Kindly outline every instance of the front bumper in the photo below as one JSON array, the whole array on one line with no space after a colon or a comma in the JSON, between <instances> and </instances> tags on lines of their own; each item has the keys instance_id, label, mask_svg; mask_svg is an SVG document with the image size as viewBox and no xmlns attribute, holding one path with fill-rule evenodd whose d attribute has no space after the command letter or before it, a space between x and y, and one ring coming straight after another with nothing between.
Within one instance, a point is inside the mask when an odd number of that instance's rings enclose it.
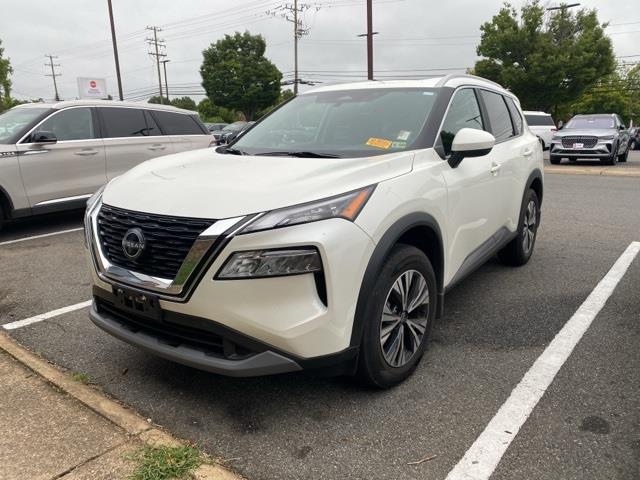
<instances>
[{"instance_id":1,"label":"front bumper","mask_svg":"<svg viewBox=\"0 0 640 480\"><path fill-rule=\"evenodd\" d=\"M323 221L277 229L232 236L206 261L197 281L185 296L172 297L144 288L144 284L123 283L100 269L100 262L93 256L98 254L96 235L89 235L89 262L97 301L91 318L97 325L118 338L172 360L206 370L232 375L259 375L326 366L335 366L351 354L351 338L357 298L367 265L375 245L369 236L354 223L341 219L331 219ZM205 336L209 328L223 327L243 337L238 345L254 345L248 351L256 358L220 357L202 354L200 347L181 343L179 348L167 346L167 339L176 338L176 332L159 332L151 328L143 328L139 334L133 334L127 324L137 319L118 318L122 313L101 310L99 303L119 286L132 290L157 294L163 314L169 318L198 318L196 330ZM250 279L222 280L213 278L233 252L261 249L298 247L314 246L321 255L323 269L320 278L315 274Z\"/></svg>"},{"instance_id":2,"label":"front bumper","mask_svg":"<svg viewBox=\"0 0 640 480\"><path fill-rule=\"evenodd\" d=\"M599 140L597 144L592 148L583 148L579 149L563 146L561 140L552 140L549 150L550 154L568 158L594 158L601 159L610 157L613 150L614 142L613 140Z\"/></svg>"}]
</instances>

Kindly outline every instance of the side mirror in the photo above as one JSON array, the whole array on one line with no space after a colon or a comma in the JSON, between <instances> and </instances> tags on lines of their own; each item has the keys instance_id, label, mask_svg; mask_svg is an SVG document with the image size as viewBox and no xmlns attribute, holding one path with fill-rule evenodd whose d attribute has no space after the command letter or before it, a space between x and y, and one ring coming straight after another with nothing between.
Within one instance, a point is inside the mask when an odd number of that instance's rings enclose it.
<instances>
[{"instance_id":1,"label":"side mirror","mask_svg":"<svg viewBox=\"0 0 640 480\"><path fill-rule=\"evenodd\" d=\"M564 124L562 120L560 120L557 125L557 129L560 130L563 128Z\"/></svg>"},{"instance_id":2,"label":"side mirror","mask_svg":"<svg viewBox=\"0 0 640 480\"><path fill-rule=\"evenodd\" d=\"M465 157L478 157L486 155L491 151L495 144L495 137L490 133L482 130L467 128L462 128L455 136L453 140L450 158L447 160L451 168L456 168Z\"/></svg>"},{"instance_id":3,"label":"side mirror","mask_svg":"<svg viewBox=\"0 0 640 480\"><path fill-rule=\"evenodd\" d=\"M623 125L619 125L618 129L621 131L625 130L625 126Z\"/></svg>"},{"instance_id":4,"label":"side mirror","mask_svg":"<svg viewBox=\"0 0 640 480\"><path fill-rule=\"evenodd\" d=\"M56 143L57 139L54 133L50 131L39 131L32 134L31 141L33 143L38 143L42 144L47 143Z\"/></svg>"}]
</instances>

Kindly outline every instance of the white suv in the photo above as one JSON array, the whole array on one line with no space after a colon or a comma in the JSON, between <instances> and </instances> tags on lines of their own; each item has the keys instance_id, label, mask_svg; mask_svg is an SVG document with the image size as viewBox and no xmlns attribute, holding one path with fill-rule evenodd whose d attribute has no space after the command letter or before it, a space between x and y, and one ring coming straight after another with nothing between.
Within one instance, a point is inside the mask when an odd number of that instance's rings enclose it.
<instances>
[{"instance_id":1,"label":"white suv","mask_svg":"<svg viewBox=\"0 0 640 480\"><path fill-rule=\"evenodd\" d=\"M170 156L142 164L111 182L88 202L85 228L93 282L94 303L90 315L94 323L116 337L171 360L213 372L237 376L263 375L312 368L330 369L335 373L355 373L374 386L389 387L410 375L424 353L433 322L443 311L445 292L496 253L508 264L521 265L528 261L534 248L543 192L542 149L536 137L524 125L518 99L497 84L475 77L462 75L416 81L365 82L317 88L293 98L254 125L228 146Z\"/></svg>"},{"instance_id":2,"label":"white suv","mask_svg":"<svg viewBox=\"0 0 640 480\"><path fill-rule=\"evenodd\" d=\"M166 154L208 147L214 140L194 112L170 106L97 100L99 101L66 101L49 104L33 103L18 106L0 115L0 228L3 221L36 214L84 207L87 199L101 186L139 163Z\"/></svg>"}]
</instances>

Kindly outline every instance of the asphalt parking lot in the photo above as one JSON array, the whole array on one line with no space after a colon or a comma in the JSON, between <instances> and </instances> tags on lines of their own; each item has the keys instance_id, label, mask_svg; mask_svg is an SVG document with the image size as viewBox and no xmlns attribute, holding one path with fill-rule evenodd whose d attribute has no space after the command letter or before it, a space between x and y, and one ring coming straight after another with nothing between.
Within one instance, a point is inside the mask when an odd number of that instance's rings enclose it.
<instances>
[{"instance_id":1,"label":"asphalt parking lot","mask_svg":"<svg viewBox=\"0 0 640 480\"><path fill-rule=\"evenodd\" d=\"M86 372L99 387L162 426L218 456L249 479L444 479L465 455L534 364L632 242L640 242L640 177L632 175L565 174L585 165L563 164L564 172L546 174L541 228L532 261L518 270L490 261L447 296L445 315L435 326L431 347L414 376L397 388L383 392L364 389L344 378L323 378L309 373L247 379L226 378L183 367L146 354L101 332L89 322L86 308L80 308L43 320L32 317L90 300L90 293L79 212L10 225L0 233L0 325L31 318L30 323L7 331L14 339L69 370ZM618 284L519 431L499 432L513 436L491 479L638 479L640 474L640 260L638 254L621 277ZM619 171L640 169L640 152L634 151Z\"/></svg>"}]
</instances>

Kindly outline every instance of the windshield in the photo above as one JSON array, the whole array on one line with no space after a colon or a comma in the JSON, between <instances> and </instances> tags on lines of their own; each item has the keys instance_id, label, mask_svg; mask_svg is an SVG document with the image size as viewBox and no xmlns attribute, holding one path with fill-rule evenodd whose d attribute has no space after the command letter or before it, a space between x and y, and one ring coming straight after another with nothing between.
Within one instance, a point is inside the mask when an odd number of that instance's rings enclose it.
<instances>
[{"instance_id":1,"label":"windshield","mask_svg":"<svg viewBox=\"0 0 640 480\"><path fill-rule=\"evenodd\" d=\"M0 114L0 143L7 143L9 139L19 132L34 121L50 108L15 108Z\"/></svg>"},{"instance_id":2,"label":"windshield","mask_svg":"<svg viewBox=\"0 0 640 480\"><path fill-rule=\"evenodd\" d=\"M375 88L311 93L298 96L266 117L243 135L232 146L235 151L256 155L265 154L295 155L303 157L323 155L334 157L354 157L371 156L410 149L420 133L435 101L437 89L421 88Z\"/></svg>"},{"instance_id":3,"label":"windshield","mask_svg":"<svg viewBox=\"0 0 640 480\"><path fill-rule=\"evenodd\" d=\"M575 117L567 123L565 128L570 129L611 129L615 128L614 118L610 117Z\"/></svg>"}]
</instances>

